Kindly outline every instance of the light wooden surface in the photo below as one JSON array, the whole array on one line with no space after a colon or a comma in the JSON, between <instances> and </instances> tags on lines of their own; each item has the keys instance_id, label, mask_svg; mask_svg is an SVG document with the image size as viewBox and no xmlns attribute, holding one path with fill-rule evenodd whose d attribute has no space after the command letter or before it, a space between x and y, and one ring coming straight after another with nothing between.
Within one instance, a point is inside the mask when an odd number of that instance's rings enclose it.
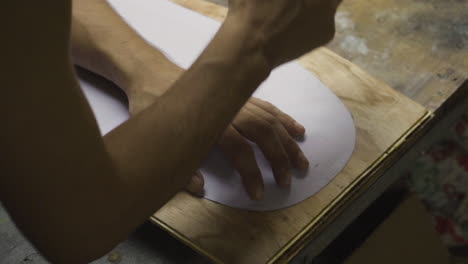
<instances>
[{"instance_id":1,"label":"light wooden surface","mask_svg":"<svg viewBox=\"0 0 468 264\"><path fill-rule=\"evenodd\" d=\"M197 199L181 192L163 208L155 214L153 220L175 235L198 250L210 255L213 259L226 263L263 263L275 260L286 260L290 254L295 254L297 247L303 247L305 235L313 235L313 230L318 230L328 222L347 198L365 177L371 177L378 172L378 168L393 147L398 147L400 138L427 114L427 110L369 75L348 61L325 49L319 49L300 59L302 65L313 72L341 98L353 115L357 129L357 147L348 165L331 183L316 195L296 206L287 209L264 213L244 211L230 208L202 199ZM174 0L178 3L219 20L223 18L226 9L202 0Z\"/></svg>"}]
</instances>

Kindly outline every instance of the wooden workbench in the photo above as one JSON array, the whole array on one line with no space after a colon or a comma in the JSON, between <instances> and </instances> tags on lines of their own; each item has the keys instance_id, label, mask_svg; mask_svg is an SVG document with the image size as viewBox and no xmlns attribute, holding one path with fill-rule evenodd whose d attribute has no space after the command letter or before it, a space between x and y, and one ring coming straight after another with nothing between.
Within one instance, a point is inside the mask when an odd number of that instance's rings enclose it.
<instances>
[{"instance_id":1,"label":"wooden workbench","mask_svg":"<svg viewBox=\"0 0 468 264\"><path fill-rule=\"evenodd\" d=\"M326 49L320 49L300 59L302 65L313 72L340 97L353 114L358 132L357 148L349 164L337 178L319 193L297 206L269 213L256 213L232 209L209 201L193 198L186 194L180 193L151 219L166 230L198 251L221 263L275 263L288 261L305 250L309 242L317 239L352 203L364 193L401 154L417 136L431 116L426 109L410 100L334 53ZM226 10L201 0L173 0L177 3L219 20L223 19ZM246 245L250 250L245 250Z\"/></svg>"}]
</instances>

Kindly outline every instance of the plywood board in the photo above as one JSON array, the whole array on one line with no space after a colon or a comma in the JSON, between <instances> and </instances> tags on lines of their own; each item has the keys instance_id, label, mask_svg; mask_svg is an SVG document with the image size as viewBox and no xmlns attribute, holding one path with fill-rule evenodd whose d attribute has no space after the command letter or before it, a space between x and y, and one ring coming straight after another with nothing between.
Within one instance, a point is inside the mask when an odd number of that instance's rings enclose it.
<instances>
[{"instance_id":1,"label":"plywood board","mask_svg":"<svg viewBox=\"0 0 468 264\"><path fill-rule=\"evenodd\" d=\"M329 221L374 178L378 175L388 159L392 158L392 153L397 153L399 148L405 145L405 137L411 134L423 122L431 116L426 109L397 92L385 84L373 78L355 65L326 49L321 48L303 57L298 61L317 76L338 95L352 113L357 129L357 144L355 152L345 169L328 185L316 195L293 207L271 212L250 212L231 208L202 199L195 198L185 193L179 193L152 217L153 221L195 249L219 263L263 263L284 262L288 260L300 250L308 239L324 228ZM199 0L175 0L180 4L219 20L226 14L225 8Z\"/></svg>"}]
</instances>

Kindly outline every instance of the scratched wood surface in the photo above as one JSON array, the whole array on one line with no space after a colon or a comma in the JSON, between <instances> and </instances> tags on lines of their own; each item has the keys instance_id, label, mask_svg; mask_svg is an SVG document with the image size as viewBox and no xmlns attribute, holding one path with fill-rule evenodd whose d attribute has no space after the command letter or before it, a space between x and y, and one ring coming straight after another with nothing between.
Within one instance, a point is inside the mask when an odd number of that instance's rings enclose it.
<instances>
[{"instance_id":1,"label":"scratched wood surface","mask_svg":"<svg viewBox=\"0 0 468 264\"><path fill-rule=\"evenodd\" d=\"M250 212L231 208L203 199L198 199L184 193L179 193L164 207L154 215L153 220L171 233L197 250L209 256L214 260L225 263L264 263L274 260L279 256L279 260L285 260L284 255L300 243L301 234L311 223L325 216L325 212L340 199L344 198L343 193L350 190L350 186L392 148L402 135L428 113L426 109L368 74L353 64L325 48L321 48L303 57L298 61L305 67L314 73L338 95L352 113L357 129L357 145L351 160L342 172L328 185L316 195L297 205L287 209L270 212ZM173 0L177 3L218 20L222 20L226 12L225 8L200 0ZM325 225L318 220L317 225Z\"/></svg>"},{"instance_id":2,"label":"scratched wood surface","mask_svg":"<svg viewBox=\"0 0 468 264\"><path fill-rule=\"evenodd\" d=\"M468 68L468 1L443 0L410 1L400 0L345 0L336 17L337 33L335 39L328 47L337 53L363 68L367 72L388 84L429 109L437 113L461 87L467 78Z\"/></svg>"}]
</instances>

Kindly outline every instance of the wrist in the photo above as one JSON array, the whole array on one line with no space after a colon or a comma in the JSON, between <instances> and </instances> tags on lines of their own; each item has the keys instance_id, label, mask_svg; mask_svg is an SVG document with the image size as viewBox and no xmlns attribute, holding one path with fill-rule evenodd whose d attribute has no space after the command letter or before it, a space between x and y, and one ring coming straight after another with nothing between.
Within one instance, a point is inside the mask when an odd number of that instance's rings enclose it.
<instances>
[{"instance_id":1,"label":"wrist","mask_svg":"<svg viewBox=\"0 0 468 264\"><path fill-rule=\"evenodd\" d=\"M155 96L161 96L180 76L184 70L167 59L164 55L154 48L151 47L145 54L138 55L141 56L136 65L128 69L126 75L127 76L125 83L120 83L119 86L126 91L129 96L136 93L146 92L150 92Z\"/></svg>"},{"instance_id":2,"label":"wrist","mask_svg":"<svg viewBox=\"0 0 468 264\"><path fill-rule=\"evenodd\" d=\"M84 33L79 37L79 41L75 40L75 42L72 46L72 54L73 62L78 65L94 72L108 79L124 90L128 94L134 89L138 89L146 83L156 84L161 82L166 84L171 79L180 74L181 69L172 63L161 53L155 48L144 41L136 38L130 40L125 43L119 43L93 38Z\"/></svg>"},{"instance_id":3,"label":"wrist","mask_svg":"<svg viewBox=\"0 0 468 264\"><path fill-rule=\"evenodd\" d=\"M172 82L174 78L178 77L182 70L167 59L160 51L143 41L145 43L131 43L123 52L112 52L110 56L112 56L108 63L107 71L109 79L112 81L126 92L129 93L133 90L137 90L148 84L160 86ZM106 68L105 66L101 68Z\"/></svg>"},{"instance_id":4,"label":"wrist","mask_svg":"<svg viewBox=\"0 0 468 264\"><path fill-rule=\"evenodd\" d=\"M248 75L249 79L258 81L260 83L266 79L273 68L269 64L264 52L264 46L260 36L254 34L254 30L246 23L244 23L240 17L233 15L228 15L226 19L216 35L210 44L199 59L208 63L221 64L232 69L234 73L240 76Z\"/></svg>"}]
</instances>

